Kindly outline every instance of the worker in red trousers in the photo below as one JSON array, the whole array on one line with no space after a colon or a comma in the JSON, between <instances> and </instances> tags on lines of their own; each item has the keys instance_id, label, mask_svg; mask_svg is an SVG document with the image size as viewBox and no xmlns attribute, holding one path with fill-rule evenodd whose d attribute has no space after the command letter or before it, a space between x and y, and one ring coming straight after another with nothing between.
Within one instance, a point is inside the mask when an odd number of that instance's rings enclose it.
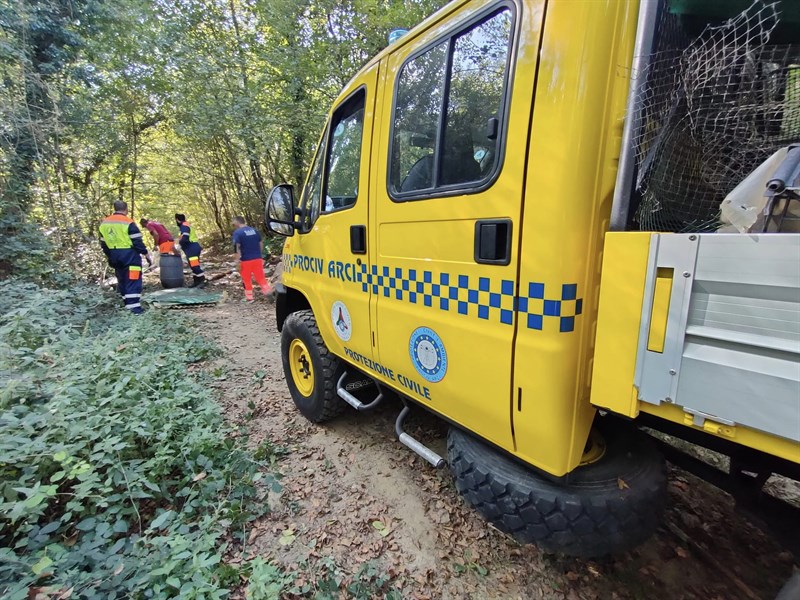
<instances>
[{"instance_id":1,"label":"worker in red trousers","mask_svg":"<svg viewBox=\"0 0 800 600\"><path fill-rule=\"evenodd\" d=\"M263 294L268 297L273 291L265 276L263 265L263 242L258 232L247 224L243 216L235 216L232 222L235 229L233 235L233 243L240 262L240 269L245 292L245 302L254 302L254 296L252 280L254 278L260 287Z\"/></svg>"}]
</instances>

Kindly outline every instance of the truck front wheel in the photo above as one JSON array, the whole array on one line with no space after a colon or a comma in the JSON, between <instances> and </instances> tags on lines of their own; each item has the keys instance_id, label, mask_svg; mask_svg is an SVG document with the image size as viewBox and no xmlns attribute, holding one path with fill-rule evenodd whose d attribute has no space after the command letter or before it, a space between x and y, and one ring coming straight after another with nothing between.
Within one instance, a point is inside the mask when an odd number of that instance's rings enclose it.
<instances>
[{"instance_id":1,"label":"truck front wheel","mask_svg":"<svg viewBox=\"0 0 800 600\"><path fill-rule=\"evenodd\" d=\"M340 415L346 405L336 394L336 383L343 370L342 362L327 349L320 333L312 310L303 310L289 314L283 325L281 337L282 360L284 372L292 398L300 412L312 422L321 423Z\"/></svg>"},{"instance_id":2,"label":"truck front wheel","mask_svg":"<svg viewBox=\"0 0 800 600\"><path fill-rule=\"evenodd\" d=\"M614 428L604 432L605 452L600 458L579 467L569 474L568 484L548 480L459 429L451 427L448 436L448 454L458 490L487 520L522 543L535 543L547 552L586 557L593 557L625 551L643 541L653 533L659 523L666 496L666 476L664 460L645 435L626 427Z\"/></svg>"}]
</instances>

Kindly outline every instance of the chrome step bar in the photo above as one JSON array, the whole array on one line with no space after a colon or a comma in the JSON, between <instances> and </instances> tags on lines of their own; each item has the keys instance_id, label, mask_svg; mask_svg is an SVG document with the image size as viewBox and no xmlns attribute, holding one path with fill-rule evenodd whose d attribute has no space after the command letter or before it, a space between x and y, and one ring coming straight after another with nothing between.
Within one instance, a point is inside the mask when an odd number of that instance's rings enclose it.
<instances>
[{"instance_id":1,"label":"chrome step bar","mask_svg":"<svg viewBox=\"0 0 800 600\"><path fill-rule=\"evenodd\" d=\"M436 468L440 468L444 466L445 460L435 452L414 438L410 435L403 431L402 426L405 419L410 411L410 407L406 404L398 416L395 425L395 430L401 443L408 447Z\"/></svg>"},{"instance_id":2,"label":"chrome step bar","mask_svg":"<svg viewBox=\"0 0 800 600\"><path fill-rule=\"evenodd\" d=\"M397 418L395 424L395 430L400 442L416 453L436 468L444 467L445 461L442 457L407 433L403 431L402 427L405 420L410 411L410 407L404 402L404 406ZM370 402L365 404L345 389L344 382L348 374L345 370L338 380L336 389L337 395L354 408L359 411L365 411L374 408L382 401L384 396L379 384L376 382L379 391L377 397Z\"/></svg>"},{"instance_id":3,"label":"chrome step bar","mask_svg":"<svg viewBox=\"0 0 800 600\"><path fill-rule=\"evenodd\" d=\"M365 411L373 408L379 404L383 399L383 394L380 387L377 383L378 387L378 394L375 399L368 403L363 403L345 389L343 383L348 374L345 370L338 381L336 389L337 395L354 408L359 411Z\"/></svg>"}]
</instances>

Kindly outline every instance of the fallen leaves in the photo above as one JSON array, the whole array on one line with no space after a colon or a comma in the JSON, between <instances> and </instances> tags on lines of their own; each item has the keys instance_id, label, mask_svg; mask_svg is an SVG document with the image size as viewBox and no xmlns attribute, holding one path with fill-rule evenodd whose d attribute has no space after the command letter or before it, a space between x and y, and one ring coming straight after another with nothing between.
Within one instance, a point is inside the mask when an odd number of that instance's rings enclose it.
<instances>
[{"instance_id":1,"label":"fallen leaves","mask_svg":"<svg viewBox=\"0 0 800 600\"><path fill-rule=\"evenodd\" d=\"M392 529L390 528L382 522L377 520L372 522L372 526L377 530L381 537L386 537L392 533Z\"/></svg>"},{"instance_id":2,"label":"fallen leaves","mask_svg":"<svg viewBox=\"0 0 800 600\"><path fill-rule=\"evenodd\" d=\"M40 558L40 560L31 567L32 574L42 577L48 576L50 573L44 571L53 564L53 560L45 555Z\"/></svg>"},{"instance_id":3,"label":"fallen leaves","mask_svg":"<svg viewBox=\"0 0 800 600\"><path fill-rule=\"evenodd\" d=\"M670 481L670 486L682 491L686 491L690 488L689 487L688 483L684 481L679 479L675 479L675 480Z\"/></svg>"},{"instance_id":4,"label":"fallen leaves","mask_svg":"<svg viewBox=\"0 0 800 600\"><path fill-rule=\"evenodd\" d=\"M451 518L450 509L442 500L436 500L432 509L429 510L428 515L431 521L440 525L450 524L452 520Z\"/></svg>"},{"instance_id":5,"label":"fallen leaves","mask_svg":"<svg viewBox=\"0 0 800 600\"><path fill-rule=\"evenodd\" d=\"M230 380L218 383L230 419L252 427L252 440L271 440L290 450L278 467L284 474L282 493L270 503L271 512L251 525L244 554L265 556L300 569L296 585L315 585L318 566L334 559L348 578L366 561L374 560L406 598L420 600L432 598L563 598L630 600L640 590L664 597L676 594L689 600L734 596L715 589L692 589L669 578L676 574L701 581L707 570L694 553L662 534L617 561L594 561L545 558L534 546L522 546L486 522L458 496L449 473L428 468L422 461L399 446L392 434L394 416L390 403L368 415L349 413L323 429L300 418L286 388L281 369L280 345L264 335L263 327L256 327L251 313L232 305L236 319L212 325L223 347L235 348L226 359ZM674 518L689 527L692 536L702 534L710 521L721 522L725 519L700 500L694 513ZM444 427L422 417L409 423L410 433L421 439L442 442ZM706 489L679 471L669 479L672 500ZM616 487L623 492L636 484L617 477ZM219 319L219 311L207 311L202 318ZM243 417L250 411L264 418ZM781 564L791 565L793 559L786 557ZM252 379L262 386L255 391ZM246 407L251 399L257 408Z\"/></svg>"},{"instance_id":6,"label":"fallen leaves","mask_svg":"<svg viewBox=\"0 0 800 600\"><path fill-rule=\"evenodd\" d=\"M50 586L37 587L36 586L29 588L27 596L30 600L66 600L70 598L74 591L74 586L66 589Z\"/></svg>"},{"instance_id":7,"label":"fallen leaves","mask_svg":"<svg viewBox=\"0 0 800 600\"><path fill-rule=\"evenodd\" d=\"M296 535L294 527L290 527L283 530L279 539L278 538L278 543L282 546L288 546L292 544L296 539Z\"/></svg>"}]
</instances>

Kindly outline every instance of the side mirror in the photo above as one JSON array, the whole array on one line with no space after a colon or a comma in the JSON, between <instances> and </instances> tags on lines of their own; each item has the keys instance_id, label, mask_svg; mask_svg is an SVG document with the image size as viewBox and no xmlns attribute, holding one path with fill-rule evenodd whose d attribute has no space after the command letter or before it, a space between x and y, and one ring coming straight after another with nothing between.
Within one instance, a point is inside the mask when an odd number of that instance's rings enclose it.
<instances>
[{"instance_id":1,"label":"side mirror","mask_svg":"<svg viewBox=\"0 0 800 600\"><path fill-rule=\"evenodd\" d=\"M282 184L273 188L268 197L266 209L265 220L270 231L283 236L289 237L293 236L295 231L300 225L295 219L295 210L293 188L290 184Z\"/></svg>"}]
</instances>

